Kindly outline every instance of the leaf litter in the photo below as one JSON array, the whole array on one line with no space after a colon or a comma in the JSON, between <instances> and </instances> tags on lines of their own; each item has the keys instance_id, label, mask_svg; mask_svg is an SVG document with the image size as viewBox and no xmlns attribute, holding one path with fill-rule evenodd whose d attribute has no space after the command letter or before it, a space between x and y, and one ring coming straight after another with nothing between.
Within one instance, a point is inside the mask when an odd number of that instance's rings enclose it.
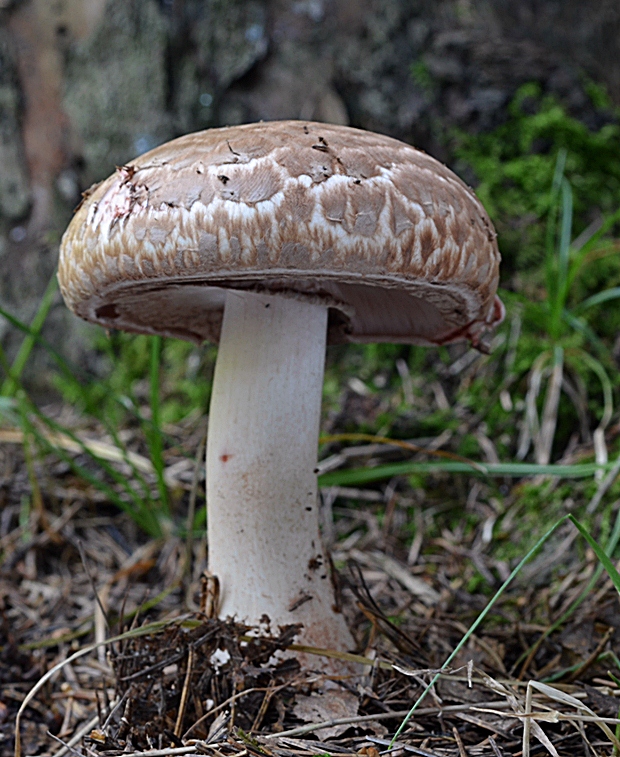
<instances>
[{"instance_id":1,"label":"leaf litter","mask_svg":"<svg viewBox=\"0 0 620 757\"><path fill-rule=\"evenodd\" d=\"M617 718L620 701L620 616L617 593L603 573L582 602L562 623L554 627L598 573L595 554L580 551L573 527L565 523L509 589L437 681L393 744L392 736L510 571L513 563L492 548L494 538L509 539L523 509L523 484L504 482L501 504L496 483L433 473L423 490L415 481L398 478L363 486L328 486L322 492L323 531L339 571L342 608L357 640L358 675L329 675L313 669L311 653L299 660L289 652L295 628L259 629L210 617L203 597L206 546L204 536L186 540L171 534L164 540L149 539L126 514L119 513L102 492L52 454L38 455L28 466L23 447L12 438L0 445L0 755L14 753L16 712L37 685L21 716L21 755L140 755L208 754L217 757L288 757L324 754L449 756L554 754L615 755ZM177 514L202 503L193 457L203 444L204 427L170 433L165 472ZM348 447L330 445L325 471L354 460L368 468L405 457L404 451L381 444ZM418 446L439 448L471 429L491 459L495 443L485 431L483 419L460 410L466 430L413 441ZM83 435L128 478L135 474L127 459L118 460L106 433L92 426ZM155 492L155 475L145 462L148 452L126 432L134 464ZM63 437L64 449L85 466L93 464L79 445ZM358 403L356 424L378 411L376 403ZM585 490L577 483L562 502L569 511ZM346 414L327 423L331 434L346 431ZM457 503L474 527L448 516ZM550 498L557 495L558 481L538 482ZM599 487L597 507L613 482L610 474Z\"/></svg>"}]
</instances>

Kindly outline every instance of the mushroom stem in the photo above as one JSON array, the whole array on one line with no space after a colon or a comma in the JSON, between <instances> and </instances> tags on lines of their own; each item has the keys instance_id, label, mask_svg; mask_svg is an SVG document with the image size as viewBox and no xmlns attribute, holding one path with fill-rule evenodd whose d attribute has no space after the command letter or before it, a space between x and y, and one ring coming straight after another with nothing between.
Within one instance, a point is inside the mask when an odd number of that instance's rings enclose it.
<instances>
[{"instance_id":1,"label":"mushroom stem","mask_svg":"<svg viewBox=\"0 0 620 757\"><path fill-rule=\"evenodd\" d=\"M323 548L319 531L316 467L328 312L326 306L294 298L228 290L226 300L210 408L207 454L207 481L209 568L219 578L221 589L220 614L257 624L267 614L273 629L285 624L304 623L300 639L305 644L345 651L354 645L342 615L336 609L329 561Z\"/></svg>"}]
</instances>

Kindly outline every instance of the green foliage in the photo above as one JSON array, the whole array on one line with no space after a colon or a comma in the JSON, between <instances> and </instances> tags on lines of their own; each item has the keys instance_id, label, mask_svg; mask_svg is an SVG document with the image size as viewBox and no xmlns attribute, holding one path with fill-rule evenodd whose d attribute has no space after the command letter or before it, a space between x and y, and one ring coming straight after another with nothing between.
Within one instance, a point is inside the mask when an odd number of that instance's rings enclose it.
<instances>
[{"instance_id":1,"label":"green foliage","mask_svg":"<svg viewBox=\"0 0 620 757\"><path fill-rule=\"evenodd\" d=\"M56 374L53 378L55 386L66 401L85 413L98 418L106 417L120 427L131 416L138 419L140 406L152 399L151 383L153 379L152 353L154 337L117 332L108 334L100 330L95 337L94 352L98 375L77 383L72 373ZM162 342L158 361L163 382L159 418L160 424L177 423L191 413L206 411L211 386L209 377L214 363L215 347L203 348L177 339L167 339Z\"/></svg>"},{"instance_id":2,"label":"green foliage","mask_svg":"<svg viewBox=\"0 0 620 757\"><path fill-rule=\"evenodd\" d=\"M578 302L572 294L583 273L607 244L605 235L620 218L620 208L603 216L596 231L572 243L574 201L572 188L565 175L568 153L562 148L558 153L550 192L545 235L544 282L544 297L538 301L522 298L523 311L528 319L528 333L538 335L537 344L528 356L528 390L525 402L530 405L525 417L536 446L537 462L547 462L558 417L559 396L561 389L565 388L564 377L572 371L576 384L587 387L595 380L602 395L599 426L595 435L598 462L605 460L601 448L604 431L611 418L613 406L613 382L618 383L618 377L607 348L597 332L601 317L601 305L615 301L620 297L620 288L614 287L602 290ZM548 374L547 393L542 404L542 383ZM540 421L538 421L534 404L540 398ZM545 438L544 425L549 422L554 426ZM524 447L519 454L526 454Z\"/></svg>"},{"instance_id":3,"label":"green foliage","mask_svg":"<svg viewBox=\"0 0 620 757\"><path fill-rule=\"evenodd\" d=\"M552 200L548 190L554 176L558 149L566 150L565 176L574 190L575 229L578 235L596 218L596 214L613 212L620 204L620 123L612 119L595 132L568 114L564 106L550 95L543 95L539 85L531 83L521 87L510 106L507 122L490 132L478 134L455 134L454 152L463 167L468 164L477 178L476 191L492 218L499 232L500 245L508 270L525 270L542 262L545 246L545 219L551 207ZM589 86L589 94L598 105L609 105L599 89ZM616 265L616 278L620 275Z\"/></svg>"},{"instance_id":4,"label":"green foliage","mask_svg":"<svg viewBox=\"0 0 620 757\"><path fill-rule=\"evenodd\" d=\"M436 437L446 430L453 431L452 450L462 458L393 462L370 469L333 471L322 476L321 483L357 486L408 474L420 487L438 472L508 478L542 473L570 477L591 476L596 466L591 462L562 466L545 466L537 452L532 459L541 464L516 462L515 421L528 399L541 420L544 414L553 370L581 389L588 422L595 418L602 433L609 420L618 378L610 354L610 345L620 327L620 244L611 237L620 219L620 125L611 121L594 132L568 114L563 106L531 84L519 89L505 124L487 134L455 135L455 153L462 166L467 163L478 179L477 191L500 231L499 242L509 267L511 290L501 294L510 311L502 346L479 364L488 366L461 382L447 370L455 358L448 348L430 350L400 345L351 345L329 349L324 390L324 408L336 431L362 431L401 438ZM51 446L40 430L62 431L30 404L19 379L35 344L46 348L58 367L53 384L67 403L101 424L117 448L125 450L118 429L139 429L141 442L153 464L155 482L134 469L131 482L120 482L112 466L84 450L101 467L97 474L78 466L73 456L58 452L88 482L100 481L111 501L131 513L145 530L156 535L170 526L171 515L164 475L167 426L205 415L216 348L200 348L175 340L100 331L94 341L92 374L76 378L76 371L40 339L41 328L54 292L51 288L30 327L0 309L0 314L25 334L22 350L11 366L0 352L0 412L14 425L21 425L45 453ZM482 458L478 426L463 434L462 421L450 406L429 412L429 386L436 380L456 397L458 407L484 419L484 433L492 439L502 464L473 467L463 457L476 461ZM554 411L559 452L577 425L574 402L563 395ZM434 87L425 64L418 62L411 73L424 90ZM590 96L599 108L610 108L603 92L589 85ZM507 387L515 404L508 411L499 400L500 389ZM402 365L410 372L410 403L404 399ZM506 338L511 319L521 323L520 337ZM539 382L537 391L531 390L532 376Z\"/></svg>"},{"instance_id":5,"label":"green foliage","mask_svg":"<svg viewBox=\"0 0 620 757\"><path fill-rule=\"evenodd\" d=\"M411 76L415 83L425 92L431 94L436 90L437 84L429 70L427 65L423 60L419 59L411 65Z\"/></svg>"},{"instance_id":6,"label":"green foliage","mask_svg":"<svg viewBox=\"0 0 620 757\"><path fill-rule=\"evenodd\" d=\"M6 377L0 386L0 398L13 397L17 390L18 383L34 347L38 339L53 302L57 289L57 281L54 273L45 291L36 314L31 325L11 366L3 364ZM0 307L0 315L9 315Z\"/></svg>"},{"instance_id":7,"label":"green foliage","mask_svg":"<svg viewBox=\"0 0 620 757\"><path fill-rule=\"evenodd\" d=\"M616 590L620 593L620 574L607 553L607 550L599 545L593 538L588 531L585 526L580 523L575 517L569 514L569 520L574 524L596 554L597 558L611 579Z\"/></svg>"},{"instance_id":8,"label":"green foliage","mask_svg":"<svg viewBox=\"0 0 620 757\"><path fill-rule=\"evenodd\" d=\"M594 436L597 463L606 462L604 432L612 417L614 392L620 383L604 330L620 316L616 302L620 295L619 285L592 292L586 282L600 280L596 273L601 263L608 265L613 258L617 266L619 246L608 234L620 219L620 208L601 217L595 229L573 241L574 193L565 173L569 156L565 149L558 150L550 183L546 190L546 216L541 219L543 254L535 291L502 292L512 319L521 322L520 334L503 338L503 347L488 359L493 369L482 372L473 381L464 383L457 395L457 404L477 412L484 407L485 421L501 460L525 459L531 447L537 471L572 476L587 475L595 469L578 466L544 468L565 447L576 428L585 429L582 438L586 442L593 418L597 426ZM348 348L328 371L328 399L337 407L342 398L335 393L351 371L372 395L377 375L389 386L392 380L399 380L393 365L405 355L412 375L424 375L426 384L434 379L424 363L428 350L377 345ZM450 408L422 414L410 414L408 436L435 437L447 429L456 432L458 454L471 460L481 459L480 441L474 434L458 435L459 420ZM468 471L468 462L431 460L424 463L399 463L359 471L343 470L328 474L323 482L350 486L422 470ZM403 432L402 415L407 409L398 405L375 415L374 428L349 426L346 431L365 431L398 437ZM523 414L523 432L518 441L514 433L516 408L505 409L499 400L501 386L511 386L514 402ZM486 467L489 475L526 475L536 470L511 463ZM434 373L450 363L446 348L434 352ZM577 399L566 392L566 381L580 394Z\"/></svg>"},{"instance_id":9,"label":"green foliage","mask_svg":"<svg viewBox=\"0 0 620 757\"><path fill-rule=\"evenodd\" d=\"M210 391L210 381L204 378L209 372L202 363L212 364L213 353L176 340L163 340L158 337L132 336L127 334L101 335L97 340L96 351L100 360L109 361L107 374L85 378L46 342L40 333L55 291L55 280L48 288L32 324L28 326L0 307L0 313L12 326L24 334L23 342L11 366L0 344L0 369L4 376L3 390L0 394L0 418L21 429L24 435L24 451L34 441L39 454L52 453L66 462L74 474L106 495L108 500L130 515L145 532L159 538L173 527L168 491L164 476L165 423L181 421L193 414L204 415ZM131 477L124 476L106 459L98 454L75 433L41 411L30 398L21 381L21 376L33 348L37 344L48 351L58 370L51 375L53 383L65 401L80 410L87 419L96 419L111 439L122 460L131 470ZM132 425L140 427L155 476L155 486L138 470L118 430ZM58 441L58 434L69 440L90 460L86 466Z\"/></svg>"}]
</instances>

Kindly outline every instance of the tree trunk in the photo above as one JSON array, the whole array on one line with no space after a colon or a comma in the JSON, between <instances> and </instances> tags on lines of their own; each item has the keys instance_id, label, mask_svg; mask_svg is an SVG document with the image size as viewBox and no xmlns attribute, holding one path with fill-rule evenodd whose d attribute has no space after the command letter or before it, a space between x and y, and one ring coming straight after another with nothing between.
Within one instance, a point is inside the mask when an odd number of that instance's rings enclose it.
<instances>
[{"instance_id":1,"label":"tree trunk","mask_svg":"<svg viewBox=\"0 0 620 757\"><path fill-rule=\"evenodd\" d=\"M264 119L297 118L346 123L391 134L446 159L442 136L448 127L479 130L493 127L504 118L506 105L520 84L535 80L569 104L572 114L591 122L593 106L584 93L579 67L606 85L615 101L620 104L620 8L614 0L285 0L0 0L0 225L0 306L29 322L55 266L59 239L83 190L141 152L182 133L214 126ZM46 335L74 359L83 354L84 339L74 337L86 328L68 314L58 299L50 315ZM0 338L11 353L22 338L0 317Z\"/></svg>"}]
</instances>

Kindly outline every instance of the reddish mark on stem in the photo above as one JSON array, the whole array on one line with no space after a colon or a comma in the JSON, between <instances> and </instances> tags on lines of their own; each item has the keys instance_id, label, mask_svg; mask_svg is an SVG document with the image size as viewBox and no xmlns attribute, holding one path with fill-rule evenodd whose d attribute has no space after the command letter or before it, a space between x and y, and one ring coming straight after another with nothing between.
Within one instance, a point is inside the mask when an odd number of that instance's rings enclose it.
<instances>
[{"instance_id":1,"label":"reddish mark on stem","mask_svg":"<svg viewBox=\"0 0 620 757\"><path fill-rule=\"evenodd\" d=\"M225 463L233 456L230 454L225 453L221 455L220 454L220 458L221 462Z\"/></svg>"}]
</instances>

